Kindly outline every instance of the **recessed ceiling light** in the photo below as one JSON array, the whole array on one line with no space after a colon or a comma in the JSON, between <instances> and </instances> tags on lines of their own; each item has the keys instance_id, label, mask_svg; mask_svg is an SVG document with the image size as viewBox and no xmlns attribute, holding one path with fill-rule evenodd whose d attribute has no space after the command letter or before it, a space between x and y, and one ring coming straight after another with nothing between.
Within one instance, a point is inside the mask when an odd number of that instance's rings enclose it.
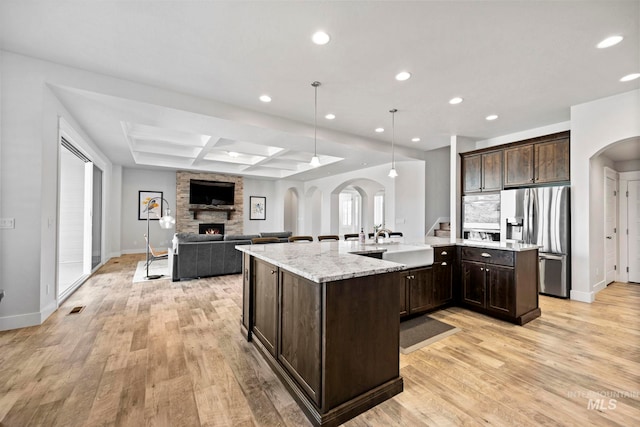
<instances>
[{"instance_id":1,"label":"recessed ceiling light","mask_svg":"<svg viewBox=\"0 0 640 427\"><path fill-rule=\"evenodd\" d=\"M327 44L330 40L330 37L326 32L322 31L318 31L312 35L312 42L318 45L323 45Z\"/></svg>"},{"instance_id":2,"label":"recessed ceiling light","mask_svg":"<svg viewBox=\"0 0 640 427\"><path fill-rule=\"evenodd\" d=\"M601 49L610 47L615 45L619 43L623 40L623 36L612 36L603 40L596 45L597 47Z\"/></svg>"},{"instance_id":3,"label":"recessed ceiling light","mask_svg":"<svg viewBox=\"0 0 640 427\"><path fill-rule=\"evenodd\" d=\"M368 163L366 162L362 162L361 165L364 166L368 165Z\"/></svg>"},{"instance_id":4,"label":"recessed ceiling light","mask_svg":"<svg viewBox=\"0 0 640 427\"><path fill-rule=\"evenodd\" d=\"M265 94L266 95L261 95L259 98L261 102L268 103L272 101L272 100L270 96Z\"/></svg>"},{"instance_id":5,"label":"recessed ceiling light","mask_svg":"<svg viewBox=\"0 0 640 427\"><path fill-rule=\"evenodd\" d=\"M487 115L486 120L491 121L496 120L498 117L498 115L493 114L488 116Z\"/></svg>"},{"instance_id":6,"label":"recessed ceiling light","mask_svg":"<svg viewBox=\"0 0 640 427\"><path fill-rule=\"evenodd\" d=\"M325 117L328 120L332 120L336 118L335 114L329 113L330 114L326 114Z\"/></svg>"},{"instance_id":7,"label":"recessed ceiling light","mask_svg":"<svg viewBox=\"0 0 640 427\"><path fill-rule=\"evenodd\" d=\"M450 98L449 103L453 105L457 104L461 104L459 103L463 102L463 98L459 97L455 97L451 99Z\"/></svg>"},{"instance_id":8,"label":"recessed ceiling light","mask_svg":"<svg viewBox=\"0 0 640 427\"><path fill-rule=\"evenodd\" d=\"M413 142L419 142L421 139L419 137L415 137L410 140Z\"/></svg>"},{"instance_id":9,"label":"recessed ceiling light","mask_svg":"<svg viewBox=\"0 0 640 427\"><path fill-rule=\"evenodd\" d=\"M640 77L640 73L633 73L625 76L620 79L621 82L626 82L634 80Z\"/></svg>"},{"instance_id":10,"label":"recessed ceiling light","mask_svg":"<svg viewBox=\"0 0 640 427\"><path fill-rule=\"evenodd\" d=\"M375 132L380 133L384 132L384 128L378 127L380 128L376 128L375 131Z\"/></svg>"},{"instance_id":11,"label":"recessed ceiling light","mask_svg":"<svg viewBox=\"0 0 640 427\"><path fill-rule=\"evenodd\" d=\"M410 73L406 71L403 71L396 74L395 79L399 81L404 81L408 80L411 76L411 73Z\"/></svg>"},{"instance_id":12,"label":"recessed ceiling light","mask_svg":"<svg viewBox=\"0 0 640 427\"><path fill-rule=\"evenodd\" d=\"M229 157L235 158L239 157L239 153L233 151L229 151L228 153Z\"/></svg>"}]
</instances>

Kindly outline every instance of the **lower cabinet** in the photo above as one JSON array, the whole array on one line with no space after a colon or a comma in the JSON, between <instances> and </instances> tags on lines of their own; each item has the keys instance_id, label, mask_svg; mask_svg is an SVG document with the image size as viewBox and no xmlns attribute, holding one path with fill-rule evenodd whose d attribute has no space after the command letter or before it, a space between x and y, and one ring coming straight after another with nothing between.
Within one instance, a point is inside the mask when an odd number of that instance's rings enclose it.
<instances>
[{"instance_id":1,"label":"lower cabinet","mask_svg":"<svg viewBox=\"0 0 640 427\"><path fill-rule=\"evenodd\" d=\"M278 299L277 301L278 281L278 267L262 260L255 258L253 260L252 278L254 299L253 300L253 333L274 357L276 354L277 316Z\"/></svg>"},{"instance_id":2,"label":"lower cabinet","mask_svg":"<svg viewBox=\"0 0 640 427\"><path fill-rule=\"evenodd\" d=\"M400 317L421 313L441 307L453 301L453 275L456 251L454 246L435 248L433 265L427 267L412 269L402 273L402 279L400 283Z\"/></svg>"},{"instance_id":3,"label":"lower cabinet","mask_svg":"<svg viewBox=\"0 0 640 427\"><path fill-rule=\"evenodd\" d=\"M518 252L466 247L462 247L461 252L460 272L461 280L461 294L462 304L467 307L493 316L514 322L518 324L523 324L539 316L537 284L538 280L537 271L537 251L528 251Z\"/></svg>"}]
</instances>

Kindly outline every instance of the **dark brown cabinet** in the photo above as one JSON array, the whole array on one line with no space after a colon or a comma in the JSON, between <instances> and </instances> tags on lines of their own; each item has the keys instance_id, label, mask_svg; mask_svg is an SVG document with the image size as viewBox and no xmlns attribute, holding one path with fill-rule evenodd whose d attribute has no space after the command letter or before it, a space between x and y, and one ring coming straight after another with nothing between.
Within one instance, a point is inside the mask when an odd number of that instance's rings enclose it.
<instances>
[{"instance_id":1,"label":"dark brown cabinet","mask_svg":"<svg viewBox=\"0 0 640 427\"><path fill-rule=\"evenodd\" d=\"M407 300L408 314L413 314L426 311L435 307L435 304L433 296L433 282L432 267L428 267L411 270L405 275L405 280L408 296Z\"/></svg>"},{"instance_id":2,"label":"dark brown cabinet","mask_svg":"<svg viewBox=\"0 0 640 427\"><path fill-rule=\"evenodd\" d=\"M439 307L451 303L453 299L453 277L455 258L455 247L451 246L439 247L434 248L433 281L433 292L434 306Z\"/></svg>"},{"instance_id":3,"label":"dark brown cabinet","mask_svg":"<svg viewBox=\"0 0 640 427\"><path fill-rule=\"evenodd\" d=\"M462 304L467 307L500 318L514 322L521 325L539 316L540 312L538 305L538 288L537 251L533 250L518 252L513 251L466 247L461 247L461 268Z\"/></svg>"},{"instance_id":4,"label":"dark brown cabinet","mask_svg":"<svg viewBox=\"0 0 640 427\"><path fill-rule=\"evenodd\" d=\"M253 295L255 295L255 299L253 299L253 333L274 357L276 354L277 318L277 308L278 302L277 298L278 286L278 267L254 257L252 271Z\"/></svg>"},{"instance_id":5,"label":"dark brown cabinet","mask_svg":"<svg viewBox=\"0 0 640 427\"><path fill-rule=\"evenodd\" d=\"M465 156L462 157L463 189L463 193L469 193L501 190L503 186L502 180L503 156L502 150Z\"/></svg>"},{"instance_id":6,"label":"dark brown cabinet","mask_svg":"<svg viewBox=\"0 0 640 427\"><path fill-rule=\"evenodd\" d=\"M534 181L534 149L533 144L529 144L504 149L504 186L518 186L532 184Z\"/></svg>"},{"instance_id":7,"label":"dark brown cabinet","mask_svg":"<svg viewBox=\"0 0 640 427\"><path fill-rule=\"evenodd\" d=\"M403 381L399 374L399 318L395 305L388 303L398 297L398 282L401 276L398 271L325 282L317 282L293 273L285 267L279 267L247 253L248 257L243 259L250 285L247 292L243 292L243 328L248 321L249 330L246 336L256 347L314 425L325 426L337 426L402 391ZM247 320L247 307L252 316Z\"/></svg>"},{"instance_id":8,"label":"dark brown cabinet","mask_svg":"<svg viewBox=\"0 0 640 427\"><path fill-rule=\"evenodd\" d=\"M320 368L321 363L320 310L321 299L320 284L304 279L285 270L281 270L279 287L280 291L280 341L278 347L278 359L290 375L294 377L308 395L316 404L320 404L320 389L321 385Z\"/></svg>"},{"instance_id":9,"label":"dark brown cabinet","mask_svg":"<svg viewBox=\"0 0 640 427\"><path fill-rule=\"evenodd\" d=\"M535 183L542 183L569 181L570 173L569 150L570 150L569 138L553 141L535 144Z\"/></svg>"},{"instance_id":10,"label":"dark brown cabinet","mask_svg":"<svg viewBox=\"0 0 640 427\"><path fill-rule=\"evenodd\" d=\"M504 187L511 187L570 181L570 163L569 159L570 141L568 133L562 133L543 138L536 138L538 142L510 147L504 149Z\"/></svg>"},{"instance_id":11,"label":"dark brown cabinet","mask_svg":"<svg viewBox=\"0 0 640 427\"><path fill-rule=\"evenodd\" d=\"M426 312L443 306L453 301L453 275L456 251L454 246L434 247L434 261L432 265L427 267L411 269L401 273L400 290L400 317Z\"/></svg>"}]
</instances>

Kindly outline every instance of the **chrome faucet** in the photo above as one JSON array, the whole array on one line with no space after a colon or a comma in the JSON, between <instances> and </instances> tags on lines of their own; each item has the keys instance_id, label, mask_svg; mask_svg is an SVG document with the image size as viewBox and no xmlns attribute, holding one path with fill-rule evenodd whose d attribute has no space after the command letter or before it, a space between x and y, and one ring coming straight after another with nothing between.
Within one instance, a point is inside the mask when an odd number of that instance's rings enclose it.
<instances>
[{"instance_id":1,"label":"chrome faucet","mask_svg":"<svg viewBox=\"0 0 640 427\"><path fill-rule=\"evenodd\" d=\"M385 233L387 238L389 238L391 231L391 230L384 228L380 229L375 233L375 238L374 243L379 243L378 241L380 234Z\"/></svg>"}]
</instances>

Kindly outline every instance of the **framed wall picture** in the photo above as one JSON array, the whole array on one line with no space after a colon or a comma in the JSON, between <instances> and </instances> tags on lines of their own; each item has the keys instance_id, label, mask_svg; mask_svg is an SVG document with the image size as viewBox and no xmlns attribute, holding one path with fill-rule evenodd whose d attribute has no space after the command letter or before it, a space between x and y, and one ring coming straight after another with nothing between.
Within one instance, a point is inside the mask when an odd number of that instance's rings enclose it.
<instances>
[{"instance_id":1,"label":"framed wall picture","mask_svg":"<svg viewBox=\"0 0 640 427\"><path fill-rule=\"evenodd\" d=\"M138 216L138 220L147 220L147 211L149 220L159 220L162 215L163 209L162 202L163 204L163 192L159 191L139 191Z\"/></svg>"},{"instance_id":2,"label":"framed wall picture","mask_svg":"<svg viewBox=\"0 0 640 427\"><path fill-rule=\"evenodd\" d=\"M254 196L250 196L250 220L266 220L266 197Z\"/></svg>"}]
</instances>

